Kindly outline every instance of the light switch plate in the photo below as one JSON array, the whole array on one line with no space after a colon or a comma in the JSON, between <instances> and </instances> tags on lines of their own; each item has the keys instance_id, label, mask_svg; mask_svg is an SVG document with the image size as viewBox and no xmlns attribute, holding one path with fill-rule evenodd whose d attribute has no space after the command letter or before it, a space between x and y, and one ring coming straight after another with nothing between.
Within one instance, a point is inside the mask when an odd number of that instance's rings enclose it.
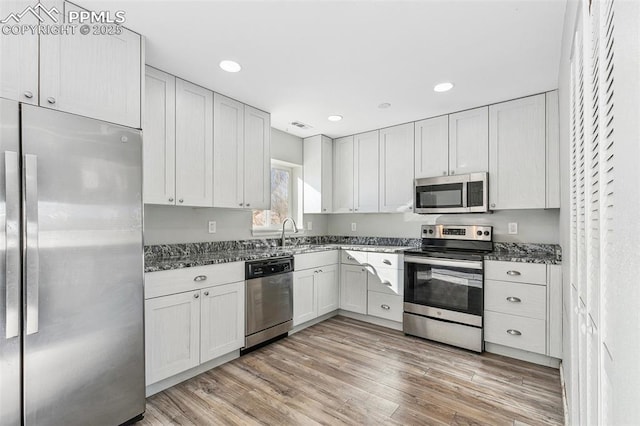
<instances>
[{"instance_id":1,"label":"light switch plate","mask_svg":"<svg viewBox=\"0 0 640 426\"><path fill-rule=\"evenodd\" d=\"M307 223L307 230L311 231L313 228L312 222L310 221L308 222Z\"/></svg>"},{"instance_id":2,"label":"light switch plate","mask_svg":"<svg viewBox=\"0 0 640 426\"><path fill-rule=\"evenodd\" d=\"M209 221L208 224L208 232L211 233L216 233L217 231L216 221Z\"/></svg>"},{"instance_id":3,"label":"light switch plate","mask_svg":"<svg viewBox=\"0 0 640 426\"><path fill-rule=\"evenodd\" d=\"M511 234L518 234L518 223L516 222L511 222L509 223L508 224L508 233Z\"/></svg>"},{"instance_id":4,"label":"light switch plate","mask_svg":"<svg viewBox=\"0 0 640 426\"><path fill-rule=\"evenodd\" d=\"M355 232L357 228L357 227L356 223L351 223L351 231L354 231Z\"/></svg>"}]
</instances>

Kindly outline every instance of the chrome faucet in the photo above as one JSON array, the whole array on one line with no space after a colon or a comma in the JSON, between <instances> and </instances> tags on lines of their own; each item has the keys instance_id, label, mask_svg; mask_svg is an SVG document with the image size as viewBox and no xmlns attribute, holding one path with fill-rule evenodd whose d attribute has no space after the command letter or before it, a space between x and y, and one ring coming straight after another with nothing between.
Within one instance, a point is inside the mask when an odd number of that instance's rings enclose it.
<instances>
[{"instance_id":1,"label":"chrome faucet","mask_svg":"<svg viewBox=\"0 0 640 426\"><path fill-rule=\"evenodd\" d=\"M282 223L282 232L281 247L285 248L285 227L287 222L291 220L292 226L293 224L294 233L298 233L298 229L296 224L293 218L291 217L286 217Z\"/></svg>"}]
</instances>

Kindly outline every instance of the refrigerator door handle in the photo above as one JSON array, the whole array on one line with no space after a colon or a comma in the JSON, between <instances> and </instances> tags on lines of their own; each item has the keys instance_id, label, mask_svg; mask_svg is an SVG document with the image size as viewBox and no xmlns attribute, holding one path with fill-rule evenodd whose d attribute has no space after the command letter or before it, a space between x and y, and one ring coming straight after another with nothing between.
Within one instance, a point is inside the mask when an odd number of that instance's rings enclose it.
<instances>
[{"instance_id":1,"label":"refrigerator door handle","mask_svg":"<svg viewBox=\"0 0 640 426\"><path fill-rule=\"evenodd\" d=\"M23 171L24 169L25 228L26 249L25 258L26 266L25 270L26 280L26 335L37 333L39 328L38 318L39 296L39 263L38 230L38 200L37 155L25 154Z\"/></svg>"},{"instance_id":2,"label":"refrigerator door handle","mask_svg":"<svg viewBox=\"0 0 640 426\"><path fill-rule=\"evenodd\" d=\"M6 271L5 280L6 322L6 339L19 337L20 317L20 219L19 214L20 210L19 173L19 157L17 152L6 151L4 160L5 172L5 198L6 202L5 225L5 259Z\"/></svg>"}]
</instances>

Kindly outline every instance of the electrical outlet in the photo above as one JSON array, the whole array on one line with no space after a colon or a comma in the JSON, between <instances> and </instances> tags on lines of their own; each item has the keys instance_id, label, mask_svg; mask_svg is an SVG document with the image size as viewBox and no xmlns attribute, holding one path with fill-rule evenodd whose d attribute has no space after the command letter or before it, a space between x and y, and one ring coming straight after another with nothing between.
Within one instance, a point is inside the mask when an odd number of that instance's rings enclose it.
<instances>
[{"instance_id":1,"label":"electrical outlet","mask_svg":"<svg viewBox=\"0 0 640 426\"><path fill-rule=\"evenodd\" d=\"M310 221L308 222L307 223L307 230L310 231L313 229L313 226L311 221Z\"/></svg>"},{"instance_id":2,"label":"electrical outlet","mask_svg":"<svg viewBox=\"0 0 640 426\"><path fill-rule=\"evenodd\" d=\"M356 223L351 223L351 231L355 232L357 228Z\"/></svg>"},{"instance_id":3,"label":"electrical outlet","mask_svg":"<svg viewBox=\"0 0 640 426\"><path fill-rule=\"evenodd\" d=\"M211 233L216 233L217 231L216 221L209 221L208 224L208 232Z\"/></svg>"},{"instance_id":4,"label":"electrical outlet","mask_svg":"<svg viewBox=\"0 0 640 426\"><path fill-rule=\"evenodd\" d=\"M510 222L509 224L508 222L508 233L511 234L518 234L518 223L514 222Z\"/></svg>"}]
</instances>

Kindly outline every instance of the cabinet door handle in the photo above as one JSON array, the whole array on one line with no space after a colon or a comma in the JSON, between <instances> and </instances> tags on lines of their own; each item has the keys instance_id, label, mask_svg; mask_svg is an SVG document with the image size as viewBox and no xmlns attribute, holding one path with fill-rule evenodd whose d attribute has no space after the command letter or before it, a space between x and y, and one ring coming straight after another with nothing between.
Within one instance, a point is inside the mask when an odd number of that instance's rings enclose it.
<instances>
[{"instance_id":1,"label":"cabinet door handle","mask_svg":"<svg viewBox=\"0 0 640 426\"><path fill-rule=\"evenodd\" d=\"M491 203L491 207L494 208L496 207L496 204L495 203Z\"/></svg>"},{"instance_id":2,"label":"cabinet door handle","mask_svg":"<svg viewBox=\"0 0 640 426\"><path fill-rule=\"evenodd\" d=\"M447 171L443 171L443 173L441 173L445 176L448 174Z\"/></svg>"},{"instance_id":3,"label":"cabinet door handle","mask_svg":"<svg viewBox=\"0 0 640 426\"><path fill-rule=\"evenodd\" d=\"M250 203L248 203L244 206L249 207L250 207Z\"/></svg>"},{"instance_id":4,"label":"cabinet door handle","mask_svg":"<svg viewBox=\"0 0 640 426\"><path fill-rule=\"evenodd\" d=\"M33 98L33 93L30 91L25 91L24 93L24 97L29 99Z\"/></svg>"},{"instance_id":5,"label":"cabinet door handle","mask_svg":"<svg viewBox=\"0 0 640 426\"><path fill-rule=\"evenodd\" d=\"M194 296L194 298L198 299L199 297L199 293L195 293Z\"/></svg>"},{"instance_id":6,"label":"cabinet door handle","mask_svg":"<svg viewBox=\"0 0 640 426\"><path fill-rule=\"evenodd\" d=\"M453 170L451 170L450 174L453 175L455 175L455 171Z\"/></svg>"},{"instance_id":7,"label":"cabinet door handle","mask_svg":"<svg viewBox=\"0 0 640 426\"><path fill-rule=\"evenodd\" d=\"M353 209L349 208L349 211L353 211Z\"/></svg>"},{"instance_id":8,"label":"cabinet door handle","mask_svg":"<svg viewBox=\"0 0 640 426\"><path fill-rule=\"evenodd\" d=\"M316 270L315 269L314 274L317 274L318 272L318 270Z\"/></svg>"},{"instance_id":9,"label":"cabinet door handle","mask_svg":"<svg viewBox=\"0 0 640 426\"><path fill-rule=\"evenodd\" d=\"M324 207L323 211L327 211L326 207L325 209Z\"/></svg>"},{"instance_id":10,"label":"cabinet door handle","mask_svg":"<svg viewBox=\"0 0 640 426\"><path fill-rule=\"evenodd\" d=\"M178 203L182 203L185 201L182 199L177 200L180 202Z\"/></svg>"},{"instance_id":11,"label":"cabinet door handle","mask_svg":"<svg viewBox=\"0 0 640 426\"><path fill-rule=\"evenodd\" d=\"M323 272L321 268L320 270L317 271L320 273L322 273Z\"/></svg>"},{"instance_id":12,"label":"cabinet door handle","mask_svg":"<svg viewBox=\"0 0 640 426\"><path fill-rule=\"evenodd\" d=\"M174 198L169 198L168 200L169 202L173 202L174 200Z\"/></svg>"},{"instance_id":13,"label":"cabinet door handle","mask_svg":"<svg viewBox=\"0 0 640 426\"><path fill-rule=\"evenodd\" d=\"M518 271L512 270L508 271L505 273L510 276L519 276L522 274Z\"/></svg>"},{"instance_id":14,"label":"cabinet door handle","mask_svg":"<svg viewBox=\"0 0 640 426\"><path fill-rule=\"evenodd\" d=\"M194 277L193 281L194 281L198 282L207 280L207 276L205 275L199 275L195 277Z\"/></svg>"},{"instance_id":15,"label":"cabinet door handle","mask_svg":"<svg viewBox=\"0 0 640 426\"><path fill-rule=\"evenodd\" d=\"M520 303L521 301L521 299L517 297L510 296L505 299L509 302L516 303Z\"/></svg>"},{"instance_id":16,"label":"cabinet door handle","mask_svg":"<svg viewBox=\"0 0 640 426\"><path fill-rule=\"evenodd\" d=\"M53 105L53 104L57 103L56 102L55 98L51 97L48 97L47 100L48 103Z\"/></svg>"},{"instance_id":17,"label":"cabinet door handle","mask_svg":"<svg viewBox=\"0 0 640 426\"><path fill-rule=\"evenodd\" d=\"M209 291L205 291L204 294L204 296L209 296Z\"/></svg>"},{"instance_id":18,"label":"cabinet door handle","mask_svg":"<svg viewBox=\"0 0 640 426\"><path fill-rule=\"evenodd\" d=\"M523 334L519 331L514 329L511 329L507 330L507 332L508 334L514 336L519 336Z\"/></svg>"},{"instance_id":19,"label":"cabinet door handle","mask_svg":"<svg viewBox=\"0 0 640 426\"><path fill-rule=\"evenodd\" d=\"M242 206L243 206L243 203L240 203L237 205Z\"/></svg>"},{"instance_id":20,"label":"cabinet door handle","mask_svg":"<svg viewBox=\"0 0 640 426\"><path fill-rule=\"evenodd\" d=\"M355 260L352 256L348 255L347 254L347 259L350 260Z\"/></svg>"},{"instance_id":21,"label":"cabinet door handle","mask_svg":"<svg viewBox=\"0 0 640 426\"><path fill-rule=\"evenodd\" d=\"M364 272L367 270L364 268L362 268L361 271Z\"/></svg>"},{"instance_id":22,"label":"cabinet door handle","mask_svg":"<svg viewBox=\"0 0 640 426\"><path fill-rule=\"evenodd\" d=\"M383 281L380 283L386 286L390 286L393 284L389 281L385 281L387 280Z\"/></svg>"},{"instance_id":23,"label":"cabinet door handle","mask_svg":"<svg viewBox=\"0 0 640 426\"><path fill-rule=\"evenodd\" d=\"M385 304L383 304L382 303L381 308L385 310L390 310L390 306Z\"/></svg>"},{"instance_id":24,"label":"cabinet door handle","mask_svg":"<svg viewBox=\"0 0 640 426\"><path fill-rule=\"evenodd\" d=\"M385 258L382 262L387 265L391 265L393 263L390 260L386 259Z\"/></svg>"}]
</instances>

